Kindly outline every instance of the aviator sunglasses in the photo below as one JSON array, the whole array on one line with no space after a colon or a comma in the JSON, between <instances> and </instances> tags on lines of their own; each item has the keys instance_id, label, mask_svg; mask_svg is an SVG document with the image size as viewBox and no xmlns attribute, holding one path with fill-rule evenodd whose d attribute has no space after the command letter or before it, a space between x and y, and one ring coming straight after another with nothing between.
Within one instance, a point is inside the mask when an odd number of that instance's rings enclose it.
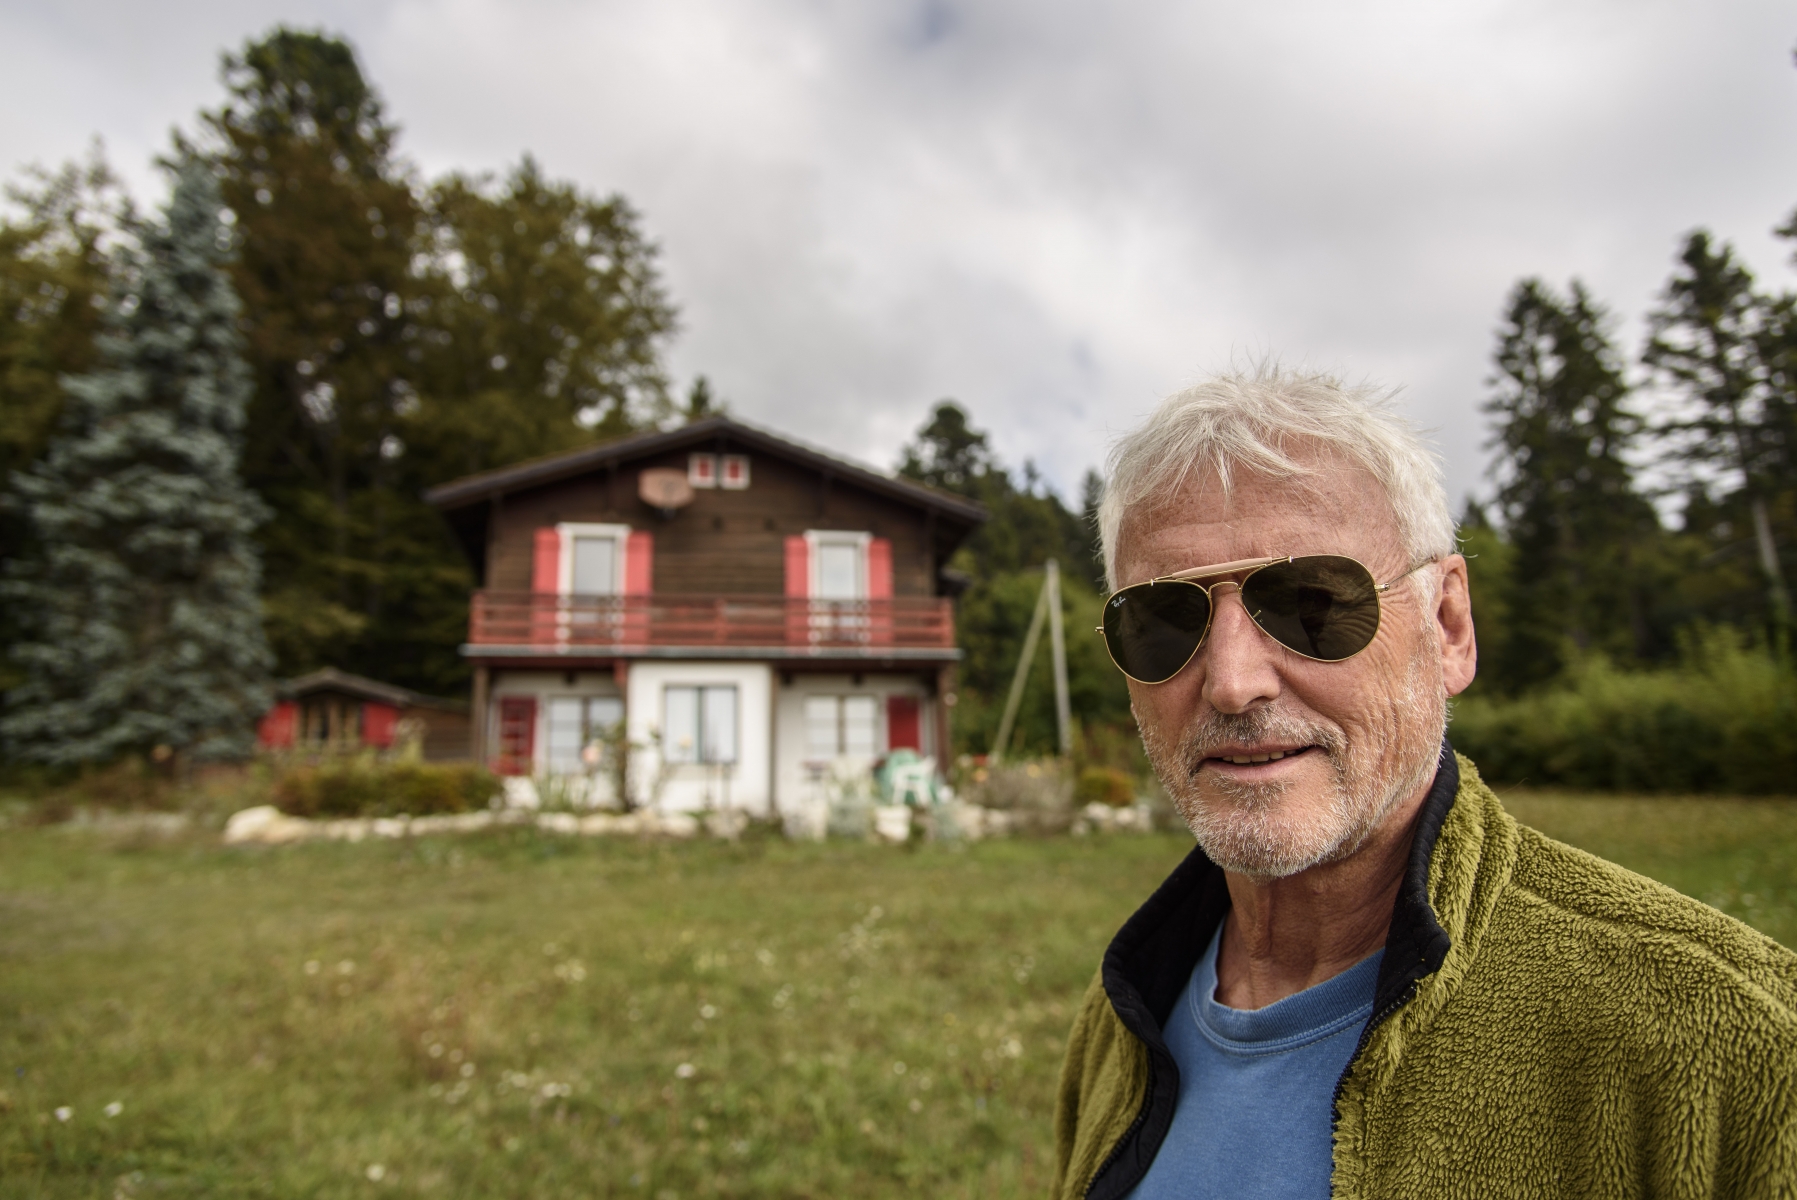
<instances>
[{"instance_id":1,"label":"aviator sunglasses","mask_svg":"<svg viewBox=\"0 0 1797 1200\"><path fill-rule=\"evenodd\" d=\"M1176 676L1195 655L1207 636L1215 607L1211 589L1228 584L1237 588L1248 615L1261 630L1291 651L1311 660L1335 663L1353 657L1372 643L1380 625L1380 595L1397 582L1377 583L1368 568L1355 559L1334 554L1252 559L1193 569L1123 588L1106 599L1100 631L1114 664L1129 678L1143 684L1160 684ZM1207 585L1198 580L1246 573L1239 581L1223 580Z\"/></svg>"}]
</instances>

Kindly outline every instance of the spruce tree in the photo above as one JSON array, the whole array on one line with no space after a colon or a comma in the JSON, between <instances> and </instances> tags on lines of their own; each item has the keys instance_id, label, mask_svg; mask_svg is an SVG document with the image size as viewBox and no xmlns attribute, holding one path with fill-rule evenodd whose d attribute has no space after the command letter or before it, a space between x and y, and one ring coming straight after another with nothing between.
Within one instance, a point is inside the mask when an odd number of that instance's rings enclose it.
<instances>
[{"instance_id":1,"label":"spruce tree","mask_svg":"<svg viewBox=\"0 0 1797 1200\"><path fill-rule=\"evenodd\" d=\"M1493 416L1500 482L1497 500L1514 553L1504 599L1510 621L1494 670L1500 685L1514 688L1548 679L1562 667L1567 647L1629 657L1647 654L1651 638L1641 559L1658 523L1650 503L1635 491L1627 451L1642 424L1625 403L1629 388L1608 336L1606 314L1576 280L1564 301L1539 280L1527 279L1513 290L1495 356L1494 396L1484 407Z\"/></svg>"},{"instance_id":2,"label":"spruce tree","mask_svg":"<svg viewBox=\"0 0 1797 1200\"><path fill-rule=\"evenodd\" d=\"M1773 524L1772 503L1788 487L1791 459L1786 441L1791 423L1789 308L1758 295L1752 274L1726 243L1715 246L1706 230L1691 232L1678 258L1680 269L1668 280L1660 307L1649 315L1650 336L1642 360L1689 402L1686 413L1660 427L1674 439L1673 456L1702 480L1720 478L1736 485L1735 501L1745 501L1770 612L1776 624L1789 626L1793 612Z\"/></svg>"},{"instance_id":3,"label":"spruce tree","mask_svg":"<svg viewBox=\"0 0 1797 1200\"><path fill-rule=\"evenodd\" d=\"M98 368L65 380L67 400L61 429L36 467L13 478L13 491L34 536L37 553L9 569L3 595L26 635L12 651L27 680L11 692L0 732L18 758L54 764L98 763L163 747L201 760L248 753L256 720L271 700L266 646L258 601L259 560L251 535L264 509L240 481L238 466L250 383L237 326L239 303L224 269L233 241L210 170L190 158L176 168L174 193L164 220L144 227L137 248L120 250L120 277L98 341Z\"/></svg>"}]
</instances>

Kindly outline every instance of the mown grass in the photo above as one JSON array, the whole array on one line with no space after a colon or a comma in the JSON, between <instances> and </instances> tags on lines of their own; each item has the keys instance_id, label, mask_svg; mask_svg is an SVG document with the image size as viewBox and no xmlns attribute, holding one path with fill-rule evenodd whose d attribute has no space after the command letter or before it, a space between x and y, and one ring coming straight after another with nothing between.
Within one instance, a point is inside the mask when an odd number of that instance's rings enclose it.
<instances>
[{"instance_id":1,"label":"mown grass","mask_svg":"<svg viewBox=\"0 0 1797 1200\"><path fill-rule=\"evenodd\" d=\"M1051 1095L1068 1022L1109 935L1190 846L1183 836L1061 839L898 850L878 846L571 841L534 833L228 852L206 837L152 842L49 827L0 832L0 1193L9 1196L359 1197L1018 1196L1040 1194L1048 1185ZM1797 935L1797 803L1511 795L1522 820L1712 901L1790 944Z\"/></svg>"},{"instance_id":2,"label":"mown grass","mask_svg":"<svg viewBox=\"0 0 1797 1200\"><path fill-rule=\"evenodd\" d=\"M1033 1195L1046 1189L1052 1082L1073 1008L1112 929L1184 852L1177 837L998 843L910 852L874 846L567 841L531 834L229 852L209 844L113 846L55 829L7 832L0 867L0 1182L6 1195L360 1196Z\"/></svg>"}]
</instances>

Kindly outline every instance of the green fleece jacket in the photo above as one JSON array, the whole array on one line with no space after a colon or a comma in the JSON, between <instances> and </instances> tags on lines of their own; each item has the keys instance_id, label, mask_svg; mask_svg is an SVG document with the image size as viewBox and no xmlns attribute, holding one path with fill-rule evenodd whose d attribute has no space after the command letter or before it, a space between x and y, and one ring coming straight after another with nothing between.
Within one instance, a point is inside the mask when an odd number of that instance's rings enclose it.
<instances>
[{"instance_id":1,"label":"green fleece jacket","mask_svg":"<svg viewBox=\"0 0 1797 1200\"><path fill-rule=\"evenodd\" d=\"M1400 1197L1797 1197L1797 955L1711 907L1517 824L1467 761L1444 747L1440 771L1422 810L1382 961L1372 1018L1336 1089L1332 1195L1345 1198ZM1229 904L1222 872L1196 849L1116 936L1081 1007L1069 1043L1055 1114L1057 1199L1123 1197L1139 1182L1166 1134L1178 1093L1178 1072L1161 1038L1162 1023Z\"/></svg>"}]
</instances>

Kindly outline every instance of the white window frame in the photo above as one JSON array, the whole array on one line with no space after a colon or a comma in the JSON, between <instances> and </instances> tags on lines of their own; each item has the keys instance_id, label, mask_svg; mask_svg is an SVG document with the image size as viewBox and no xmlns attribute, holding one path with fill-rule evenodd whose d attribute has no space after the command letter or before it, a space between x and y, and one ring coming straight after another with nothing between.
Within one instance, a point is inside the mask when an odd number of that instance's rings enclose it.
<instances>
[{"instance_id":1,"label":"white window frame","mask_svg":"<svg viewBox=\"0 0 1797 1200\"><path fill-rule=\"evenodd\" d=\"M632 528L628 525L592 523L561 523L556 526L559 541L558 584L558 594L565 596L571 595L574 548L575 539L579 537L600 538L611 538L616 548L613 576L615 589L610 595L623 595L625 590L625 575L627 563L627 541Z\"/></svg>"},{"instance_id":2,"label":"white window frame","mask_svg":"<svg viewBox=\"0 0 1797 1200\"><path fill-rule=\"evenodd\" d=\"M718 454L695 452L688 455L688 482L693 488L711 489L719 486L721 467Z\"/></svg>"},{"instance_id":3,"label":"white window frame","mask_svg":"<svg viewBox=\"0 0 1797 1200\"><path fill-rule=\"evenodd\" d=\"M863 692L845 693L808 693L801 701L801 713L805 742L805 762L811 766L820 766L836 759L846 757L876 759L888 752L889 731L886 720L885 694ZM873 707L872 746L865 754L852 755L847 744L848 722L848 709L850 701L865 701ZM809 711L812 701L830 701L833 711L833 753L829 758L819 759L813 752Z\"/></svg>"},{"instance_id":4,"label":"white window frame","mask_svg":"<svg viewBox=\"0 0 1797 1200\"><path fill-rule=\"evenodd\" d=\"M610 693L586 694L553 693L539 697L541 759L545 771L552 773L586 772L590 769L588 764L578 759L580 752L597 739L601 731L592 722L592 711L596 702L612 702L618 704L619 716L613 726L621 730L626 720L623 695ZM580 745L576 750L577 761L572 765L555 762L552 742L551 715L555 703L572 701L580 705L581 734Z\"/></svg>"},{"instance_id":5,"label":"white window frame","mask_svg":"<svg viewBox=\"0 0 1797 1200\"><path fill-rule=\"evenodd\" d=\"M750 460L748 455L740 454L725 454L718 457L717 480L719 487L728 490L747 490L750 485ZM740 467L740 476L733 481L731 477L731 467Z\"/></svg>"},{"instance_id":6,"label":"white window frame","mask_svg":"<svg viewBox=\"0 0 1797 1200\"><path fill-rule=\"evenodd\" d=\"M859 565L859 595L851 599L828 598L842 602L866 601L869 591L869 551L872 535L866 532L821 530L807 530L804 535L807 543L808 567L808 595L815 600L826 599L820 596L821 548L826 545L851 545L856 547Z\"/></svg>"},{"instance_id":7,"label":"white window frame","mask_svg":"<svg viewBox=\"0 0 1797 1200\"><path fill-rule=\"evenodd\" d=\"M663 684L661 700L661 727L663 739L671 739L673 735L667 716L669 693L676 691L693 691L694 695L696 726L695 730L694 759L672 758L665 743L662 751L664 763L673 767L689 767L736 768L743 758L742 732L742 689L736 682L720 683L699 682ZM731 757L727 759L708 760L705 756L706 744L706 692L727 691L732 694L731 711Z\"/></svg>"}]
</instances>

